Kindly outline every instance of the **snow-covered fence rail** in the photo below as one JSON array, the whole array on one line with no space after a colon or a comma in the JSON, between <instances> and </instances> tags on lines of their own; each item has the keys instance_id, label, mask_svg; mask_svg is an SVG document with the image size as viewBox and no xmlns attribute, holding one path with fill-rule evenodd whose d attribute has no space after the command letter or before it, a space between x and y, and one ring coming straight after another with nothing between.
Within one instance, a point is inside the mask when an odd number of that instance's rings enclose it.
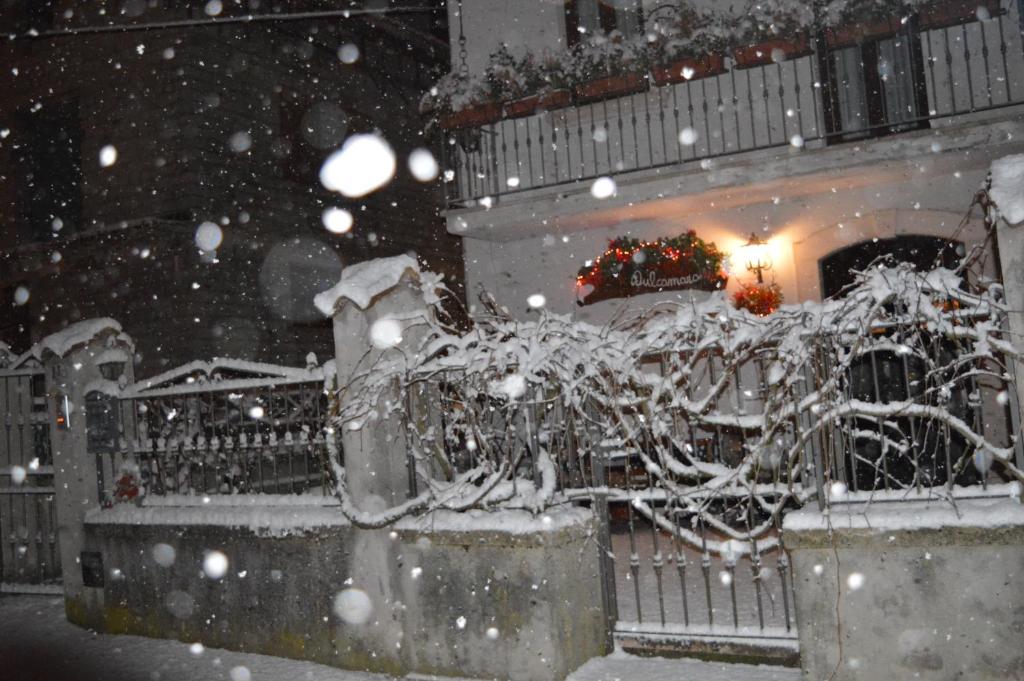
<instances>
[{"instance_id":1,"label":"snow-covered fence rail","mask_svg":"<svg viewBox=\"0 0 1024 681\"><path fill-rule=\"evenodd\" d=\"M305 369L231 360L195 362L145 381L109 391L116 399L117 437L97 452L101 491L119 501L142 494L157 495L195 495L259 493L300 494L326 485L327 448L336 446L329 422L329 392L333 387L333 362L318 368L313 357Z\"/></svg>"}]
</instances>

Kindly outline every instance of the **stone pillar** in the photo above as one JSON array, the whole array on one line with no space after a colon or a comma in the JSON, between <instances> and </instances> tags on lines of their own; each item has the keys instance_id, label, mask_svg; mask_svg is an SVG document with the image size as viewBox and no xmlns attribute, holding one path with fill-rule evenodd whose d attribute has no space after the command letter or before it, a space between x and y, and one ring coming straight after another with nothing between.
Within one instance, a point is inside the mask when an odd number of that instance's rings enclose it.
<instances>
[{"instance_id":1,"label":"stone pillar","mask_svg":"<svg viewBox=\"0 0 1024 681\"><path fill-rule=\"evenodd\" d=\"M116 409L117 378L123 374L130 381L132 374L132 350L130 338L123 334L119 323L110 319L94 319L77 323L56 334L44 338L37 346L46 371L48 409L53 460L58 539L61 556L64 590L70 618L82 609L75 607L90 595L102 597L102 590L85 586L82 575L92 570L102 572L102 567L82 560L85 547L84 520L87 512L100 506L100 471L95 453L90 452L90 440L94 443L104 435L95 422L91 439L86 414L86 397L91 393L112 397ZM113 481L106 481L108 488Z\"/></svg>"},{"instance_id":2,"label":"stone pillar","mask_svg":"<svg viewBox=\"0 0 1024 681\"><path fill-rule=\"evenodd\" d=\"M349 392L357 390L364 374L371 371L380 359L403 361L413 364L418 360L415 353L425 333L423 323L431 313L421 288L423 277L416 262L411 256L403 255L356 264L344 270L340 281L333 289L317 296L316 302L321 311L333 316L337 377L343 405L346 400L346 386ZM378 418L352 421L342 424L341 432L348 486L354 502L362 510L371 512L398 505L407 499L409 491L406 438L399 420ZM381 409L388 400L398 398L397 392L382 400Z\"/></svg>"},{"instance_id":3,"label":"stone pillar","mask_svg":"<svg viewBox=\"0 0 1024 681\"><path fill-rule=\"evenodd\" d=\"M1024 347L1024 224L1011 225L1000 219L996 228L1002 279L1007 306L1010 311L1008 317L1012 340L1018 348ZM1020 424L1021 412L1024 407L1024 363L1016 363L1015 367L1017 396L1017 424ZM1018 457L1020 457L1020 447L1018 447ZM1024 463L1019 460L1018 464Z\"/></svg>"}]
</instances>

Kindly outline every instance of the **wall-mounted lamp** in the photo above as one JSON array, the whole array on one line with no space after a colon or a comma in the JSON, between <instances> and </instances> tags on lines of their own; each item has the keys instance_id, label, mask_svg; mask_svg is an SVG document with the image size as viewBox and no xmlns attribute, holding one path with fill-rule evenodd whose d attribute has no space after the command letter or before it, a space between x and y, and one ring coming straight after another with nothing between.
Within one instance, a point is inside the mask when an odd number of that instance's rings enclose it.
<instances>
[{"instance_id":1,"label":"wall-mounted lamp","mask_svg":"<svg viewBox=\"0 0 1024 681\"><path fill-rule=\"evenodd\" d=\"M770 248L766 240L759 237L755 234L751 232L748 242L741 247L740 251L740 255L744 262L748 271L756 273L758 284L763 283L763 271L768 270L772 268L772 264Z\"/></svg>"}]
</instances>

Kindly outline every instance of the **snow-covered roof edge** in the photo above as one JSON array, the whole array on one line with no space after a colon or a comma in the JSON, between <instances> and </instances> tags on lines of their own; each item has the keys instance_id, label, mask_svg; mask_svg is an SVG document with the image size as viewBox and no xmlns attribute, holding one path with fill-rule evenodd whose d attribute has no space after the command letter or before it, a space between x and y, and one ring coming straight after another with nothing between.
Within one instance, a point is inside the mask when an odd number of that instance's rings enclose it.
<instances>
[{"instance_id":1,"label":"snow-covered roof edge","mask_svg":"<svg viewBox=\"0 0 1024 681\"><path fill-rule=\"evenodd\" d=\"M96 318L78 322L70 325L63 330L47 336L37 343L30 351L33 356L41 359L47 351L59 357L63 357L76 348L90 342L106 332L110 332L130 344L132 340L123 333L121 325L116 321L110 318Z\"/></svg>"},{"instance_id":2,"label":"snow-covered roof edge","mask_svg":"<svg viewBox=\"0 0 1024 681\"><path fill-rule=\"evenodd\" d=\"M341 300L346 299L354 303L361 309L367 310L373 299L395 287L407 273L412 275L416 282L420 281L421 270L416 259L408 255L402 255L366 261L344 268L340 281L332 288L315 296L314 303L321 313L327 316L332 316L338 308Z\"/></svg>"}]
</instances>

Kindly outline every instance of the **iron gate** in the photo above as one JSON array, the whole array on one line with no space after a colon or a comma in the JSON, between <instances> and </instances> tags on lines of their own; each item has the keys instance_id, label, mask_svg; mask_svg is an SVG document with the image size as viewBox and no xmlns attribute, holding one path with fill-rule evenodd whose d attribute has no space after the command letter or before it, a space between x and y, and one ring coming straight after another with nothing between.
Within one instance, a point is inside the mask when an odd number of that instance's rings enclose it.
<instances>
[{"instance_id":1,"label":"iron gate","mask_svg":"<svg viewBox=\"0 0 1024 681\"><path fill-rule=\"evenodd\" d=\"M21 367L0 369L0 588L4 591L49 591L59 584L62 575L57 540L57 522L54 498L54 484L44 370L25 361Z\"/></svg>"}]
</instances>

